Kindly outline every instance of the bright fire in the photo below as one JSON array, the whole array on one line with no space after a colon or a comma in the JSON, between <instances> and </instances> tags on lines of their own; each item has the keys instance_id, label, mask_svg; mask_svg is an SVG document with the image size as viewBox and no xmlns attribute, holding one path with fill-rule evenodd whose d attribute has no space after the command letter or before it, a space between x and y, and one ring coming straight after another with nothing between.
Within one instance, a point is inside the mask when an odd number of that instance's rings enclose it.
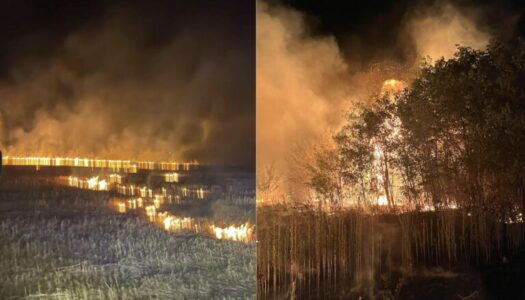
<instances>
[{"instance_id":1,"label":"bright fire","mask_svg":"<svg viewBox=\"0 0 525 300\"><path fill-rule=\"evenodd\" d=\"M399 92L406 88L407 86L406 82L405 82L401 80L393 79L389 79L384 81L381 88L381 92L384 93L394 93Z\"/></svg>"},{"instance_id":2,"label":"bright fire","mask_svg":"<svg viewBox=\"0 0 525 300\"><path fill-rule=\"evenodd\" d=\"M194 218L187 217L181 218L170 215L168 212L158 213L159 221L164 225L164 229L168 231L196 231L196 226Z\"/></svg>"},{"instance_id":3,"label":"bright fire","mask_svg":"<svg viewBox=\"0 0 525 300\"><path fill-rule=\"evenodd\" d=\"M204 190L201 188L197 190L197 196L199 199L203 199L204 197Z\"/></svg>"},{"instance_id":4,"label":"bright fire","mask_svg":"<svg viewBox=\"0 0 525 300\"><path fill-rule=\"evenodd\" d=\"M111 183L122 184L123 180L123 177L119 174L110 174L109 181Z\"/></svg>"},{"instance_id":5,"label":"bright fire","mask_svg":"<svg viewBox=\"0 0 525 300\"><path fill-rule=\"evenodd\" d=\"M195 219L190 217L178 217L171 214L167 211L159 212L159 208L155 203L155 199L149 201L155 204L145 206L144 210L149 221L160 226L165 230L171 232L186 232L197 233L202 232L200 223ZM210 234L214 237L218 239L237 241L244 242L249 242L254 240L254 226L248 223L238 226L233 225L226 227L218 227L214 225L210 226ZM141 197L136 199L130 199L126 201L120 201L117 205L119 213L125 213L129 210L134 210L143 207L143 201Z\"/></svg>"},{"instance_id":6,"label":"bright fire","mask_svg":"<svg viewBox=\"0 0 525 300\"><path fill-rule=\"evenodd\" d=\"M231 226L223 228L211 225L211 229L217 239L224 239L236 241L248 241L252 239L253 235L254 227L246 222L245 224L238 226L231 225Z\"/></svg>"},{"instance_id":7,"label":"bright fire","mask_svg":"<svg viewBox=\"0 0 525 300\"><path fill-rule=\"evenodd\" d=\"M118 209L120 213L125 213L126 211L126 206L124 202L120 202L119 204L118 202Z\"/></svg>"},{"instance_id":8,"label":"bright fire","mask_svg":"<svg viewBox=\"0 0 525 300\"><path fill-rule=\"evenodd\" d=\"M130 173L135 173L139 170L153 170L172 171L183 170L188 171L192 168L198 166L198 162L186 162L182 163L178 162L164 162L142 161L120 160L97 159L81 158L59 157L11 157L7 156L2 159L2 164L6 166L35 166L38 168L42 166L56 167L60 166L71 167L80 167L103 168Z\"/></svg>"},{"instance_id":9,"label":"bright fire","mask_svg":"<svg viewBox=\"0 0 525 300\"><path fill-rule=\"evenodd\" d=\"M164 177L165 182L171 183L175 183L179 181L179 174L177 173L167 173L163 175Z\"/></svg>"},{"instance_id":10,"label":"bright fire","mask_svg":"<svg viewBox=\"0 0 525 300\"><path fill-rule=\"evenodd\" d=\"M107 181L105 180L99 180L98 176L87 179L81 179L77 177L73 176L69 176L68 180L69 184L69 186L84 189L86 189L98 191L107 191L109 190L109 186Z\"/></svg>"},{"instance_id":11,"label":"bright fire","mask_svg":"<svg viewBox=\"0 0 525 300\"><path fill-rule=\"evenodd\" d=\"M145 207L146 214L151 221L155 220L156 214L156 210L157 210L155 206L154 205L150 205Z\"/></svg>"},{"instance_id":12,"label":"bright fire","mask_svg":"<svg viewBox=\"0 0 525 300\"><path fill-rule=\"evenodd\" d=\"M211 225L209 230L200 230L207 221L199 221L190 217L177 217L166 211L159 212L165 201L180 201L181 197L192 197L203 200L208 192L202 187L191 189L183 186L179 191L181 195L173 195L168 193L168 189L164 188L159 189L158 193L154 193L153 189L147 186L136 186L132 184L124 184L124 177L117 173L111 173L106 179L96 176L88 178L80 178L75 176L61 177L58 181L76 188L97 191L112 191L118 194L137 197L124 200L117 200L114 205L116 210L122 214L139 209L143 210L149 221L160 226L165 230L170 232L185 231L196 233L203 232L211 235L218 239L248 242L254 240L254 230L255 226L248 223L238 226L232 225L223 228ZM6 157L1 160L4 166L34 166L38 169L42 167L74 167L107 168L115 172L135 173L137 170L188 171L199 164L195 162L187 163L163 162L135 162L124 160L109 160L78 158L54 157ZM173 172L162 174L166 182L178 182L180 174Z\"/></svg>"}]
</instances>

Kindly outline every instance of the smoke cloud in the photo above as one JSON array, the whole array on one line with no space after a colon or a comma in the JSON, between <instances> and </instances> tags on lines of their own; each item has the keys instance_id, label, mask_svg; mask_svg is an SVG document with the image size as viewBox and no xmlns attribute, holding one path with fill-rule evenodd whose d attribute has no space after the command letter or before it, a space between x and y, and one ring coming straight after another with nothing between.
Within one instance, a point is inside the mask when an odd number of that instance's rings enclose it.
<instances>
[{"instance_id":1,"label":"smoke cloud","mask_svg":"<svg viewBox=\"0 0 525 300\"><path fill-rule=\"evenodd\" d=\"M484 49L488 43L490 38L490 34L481 30L475 23L476 16L473 11L470 16L465 15L450 4L446 3L439 6L433 9L428 9L421 12L408 21L408 30L416 46L417 53L422 56L428 56L432 60L442 58L448 59L452 58L457 49L457 45L469 47L476 49Z\"/></svg>"},{"instance_id":2,"label":"smoke cloud","mask_svg":"<svg viewBox=\"0 0 525 300\"><path fill-rule=\"evenodd\" d=\"M340 122L338 115L333 114L340 106L347 94L344 87L347 73L346 65L340 54L335 40L331 37L316 39L309 38L300 14L294 11L278 8L274 9L269 7L264 3L258 3L257 8L257 148L257 161L260 168L265 164L274 163L282 168L283 160L292 144L304 138L313 138L321 136L329 129Z\"/></svg>"},{"instance_id":3,"label":"smoke cloud","mask_svg":"<svg viewBox=\"0 0 525 300\"><path fill-rule=\"evenodd\" d=\"M11 46L2 48L2 52L11 54L11 61L3 66L0 82L0 146L7 155L59 155L131 159L164 160L197 160L203 163L252 166L255 160L254 39L254 5L247 2L222 6L194 4L190 5L158 1L155 5L118 3L104 7L96 17L77 22L78 26L64 32L54 30L51 34L32 28L16 37Z\"/></svg>"}]
</instances>

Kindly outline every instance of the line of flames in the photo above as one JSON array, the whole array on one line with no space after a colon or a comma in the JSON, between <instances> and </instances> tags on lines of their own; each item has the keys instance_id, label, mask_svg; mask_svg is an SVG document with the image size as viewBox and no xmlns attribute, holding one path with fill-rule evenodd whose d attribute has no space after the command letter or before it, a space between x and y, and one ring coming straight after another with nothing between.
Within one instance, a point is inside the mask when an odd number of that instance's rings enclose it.
<instances>
[{"instance_id":1,"label":"line of flames","mask_svg":"<svg viewBox=\"0 0 525 300\"><path fill-rule=\"evenodd\" d=\"M244 242L255 241L255 226L248 223L243 224L238 226L232 225L225 227L219 227L214 225L204 226L195 219L190 217L178 217L173 215L166 211L159 212L160 206L154 199L152 204L146 205L145 201L141 198L135 198L122 201L118 201L117 206L118 212L122 214L132 210L143 209L149 221L160 226L165 230L171 232L176 232L207 233L217 239Z\"/></svg>"},{"instance_id":2,"label":"line of flames","mask_svg":"<svg viewBox=\"0 0 525 300\"><path fill-rule=\"evenodd\" d=\"M33 166L38 167L78 167L101 168L111 169L129 173L135 173L139 170L151 170L174 171L182 170L187 171L193 169L199 165L197 161L191 162L165 162L143 161L119 160L100 159L63 157L28 157L6 156L2 158L2 164L6 166Z\"/></svg>"},{"instance_id":3,"label":"line of flames","mask_svg":"<svg viewBox=\"0 0 525 300\"><path fill-rule=\"evenodd\" d=\"M123 201L119 201L116 206L119 213L125 213L132 210L143 209L149 221L162 226L166 231L175 232L189 232L196 233L207 232L217 239L247 242L254 240L254 226L247 223L238 226L234 225L223 227L212 225L208 226L206 231L194 218L188 217L177 217L172 215L166 211L158 212L167 199L171 203L173 198L172 195L168 195L165 188L161 188L162 194L153 194L152 188L131 186L129 190L137 190L142 197L133 198ZM69 176L68 181L69 186L84 189L88 189L98 191L108 191L110 187L106 180L99 180L99 177L94 177L87 179L83 179L73 176ZM204 189L201 188L194 191L201 200L204 196ZM189 189L183 187L182 191L189 193ZM117 193L119 190L120 185L117 185Z\"/></svg>"},{"instance_id":4,"label":"line of flames","mask_svg":"<svg viewBox=\"0 0 525 300\"><path fill-rule=\"evenodd\" d=\"M122 184L122 177L117 174L111 174L108 179L101 179L97 176L89 178L81 178L74 176L68 176L68 185L72 187L97 191L106 191L113 190L120 195L131 196L136 196L153 198L162 197L167 198L171 197L176 198L180 196L168 195L166 188L162 187L160 191L162 194L155 194L152 188L145 186L137 186L130 184L128 185ZM191 189L183 186L180 191L182 197L187 197L195 195L199 199L204 199L208 192L203 188Z\"/></svg>"},{"instance_id":5,"label":"line of flames","mask_svg":"<svg viewBox=\"0 0 525 300\"><path fill-rule=\"evenodd\" d=\"M166 173L162 174L162 176L165 182L168 183L178 183L180 175L178 173L174 172L170 173ZM115 173L114 174L110 174L110 178L109 179L110 183L115 183L122 184L123 182L123 176L119 174Z\"/></svg>"},{"instance_id":6,"label":"line of flames","mask_svg":"<svg viewBox=\"0 0 525 300\"><path fill-rule=\"evenodd\" d=\"M239 226L232 225L227 227L217 227L214 225L209 226L217 239L224 239L236 241L246 241L250 239L248 238L253 237L254 227L248 223L246 223Z\"/></svg>"},{"instance_id":7,"label":"line of flames","mask_svg":"<svg viewBox=\"0 0 525 300\"><path fill-rule=\"evenodd\" d=\"M117 211L124 214L129 210L143 208L149 221L161 225L164 229L171 232L180 231L185 231L197 233L203 232L202 226L192 217L177 217L166 211L158 212L167 197L171 203L172 195L167 195L166 189L162 188L162 194L153 194L153 189L146 187L137 187L133 185L123 185L122 174L110 174L109 179L101 179L97 176L89 178L81 178L74 176L69 176L67 180L69 186L77 188L98 191L109 191L113 185L117 193L134 196L135 194L152 199L150 205L146 205L145 200L141 198L135 198L117 202ZM187 171L197 166L197 162L182 163L174 162L155 162L120 160L92 159L86 158L52 157L13 157L7 156L2 158L2 165L9 166L25 166L46 167L77 167L106 168L121 172L134 173L138 170ZM233 225L225 227L219 227L212 224L208 226L208 233L218 239L247 242L254 241L254 226L246 223L239 226ZM184 186L181 191L184 198L194 193L200 200L206 196L204 188L190 189ZM164 173L163 177L165 182L174 183L179 181L179 173Z\"/></svg>"},{"instance_id":8,"label":"line of flames","mask_svg":"<svg viewBox=\"0 0 525 300\"><path fill-rule=\"evenodd\" d=\"M86 189L98 191L107 191L109 190L109 186L107 181L105 180L99 180L98 176L87 179L81 179L77 177L71 176L68 177L68 182L69 186L78 188L82 189Z\"/></svg>"}]
</instances>

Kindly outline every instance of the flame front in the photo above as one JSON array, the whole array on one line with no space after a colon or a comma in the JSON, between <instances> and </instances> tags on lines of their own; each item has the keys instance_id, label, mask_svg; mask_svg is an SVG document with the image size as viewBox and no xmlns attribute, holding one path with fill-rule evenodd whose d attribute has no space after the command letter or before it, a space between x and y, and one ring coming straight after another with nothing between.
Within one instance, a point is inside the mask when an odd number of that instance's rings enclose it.
<instances>
[{"instance_id":1,"label":"flame front","mask_svg":"<svg viewBox=\"0 0 525 300\"><path fill-rule=\"evenodd\" d=\"M145 207L146 214L150 220L151 221L155 220L156 214L156 210L157 210L155 206L154 205L150 205Z\"/></svg>"},{"instance_id":2,"label":"flame front","mask_svg":"<svg viewBox=\"0 0 525 300\"><path fill-rule=\"evenodd\" d=\"M34 166L38 168L42 166L55 167L77 167L102 168L131 173L135 173L139 170L151 170L174 171L182 170L187 171L194 167L198 166L198 162L186 162L182 163L178 162L164 162L142 161L120 160L98 159L62 157L13 157L7 156L2 158L2 164L6 166Z\"/></svg>"},{"instance_id":3,"label":"flame front","mask_svg":"<svg viewBox=\"0 0 525 300\"><path fill-rule=\"evenodd\" d=\"M223 239L237 241L242 241L246 242L252 240L253 238L254 226L250 225L249 223L245 223L245 224L238 226L231 225L231 226L223 228L214 226L216 225L211 225L211 229L213 233L217 239Z\"/></svg>"},{"instance_id":4,"label":"flame front","mask_svg":"<svg viewBox=\"0 0 525 300\"><path fill-rule=\"evenodd\" d=\"M171 215L167 212L163 212L158 214L159 221L163 224L166 231L197 231L197 226L194 219L190 217L185 217L181 218Z\"/></svg>"},{"instance_id":5,"label":"flame front","mask_svg":"<svg viewBox=\"0 0 525 300\"><path fill-rule=\"evenodd\" d=\"M68 184L69 186L83 189L87 189L97 191L108 191L109 189L109 185L107 181L105 180L99 180L99 177L97 176L87 179L81 179L77 177L73 176L69 176L68 179Z\"/></svg>"},{"instance_id":6,"label":"flame front","mask_svg":"<svg viewBox=\"0 0 525 300\"><path fill-rule=\"evenodd\" d=\"M179 181L179 174L177 173L167 173L163 175L164 177L165 182L171 183L175 183Z\"/></svg>"},{"instance_id":7,"label":"flame front","mask_svg":"<svg viewBox=\"0 0 525 300\"><path fill-rule=\"evenodd\" d=\"M125 213L126 211L126 206L124 202L120 202L119 204L118 202L118 211L121 213Z\"/></svg>"}]
</instances>

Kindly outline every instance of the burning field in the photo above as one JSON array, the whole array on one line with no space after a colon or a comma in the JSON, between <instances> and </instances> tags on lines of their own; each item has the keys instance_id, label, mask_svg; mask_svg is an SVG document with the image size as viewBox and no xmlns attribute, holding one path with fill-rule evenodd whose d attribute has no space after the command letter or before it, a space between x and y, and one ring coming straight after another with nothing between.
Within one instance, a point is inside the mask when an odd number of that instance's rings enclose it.
<instances>
[{"instance_id":1,"label":"burning field","mask_svg":"<svg viewBox=\"0 0 525 300\"><path fill-rule=\"evenodd\" d=\"M222 170L195 164L175 164L93 161L74 159L21 158L3 157L4 169L2 174L0 208L0 234L3 241L0 250L2 257L0 295L4 297L57 298L109 298L113 299L134 298L253 298L255 294L255 207L253 183L253 174L237 169Z\"/></svg>"},{"instance_id":2,"label":"burning field","mask_svg":"<svg viewBox=\"0 0 525 300\"><path fill-rule=\"evenodd\" d=\"M252 299L256 297L255 142L255 64L254 37L255 3L251 1L158 1L81 0L75 1L0 2L0 155L3 167L0 171L0 299Z\"/></svg>"}]
</instances>

